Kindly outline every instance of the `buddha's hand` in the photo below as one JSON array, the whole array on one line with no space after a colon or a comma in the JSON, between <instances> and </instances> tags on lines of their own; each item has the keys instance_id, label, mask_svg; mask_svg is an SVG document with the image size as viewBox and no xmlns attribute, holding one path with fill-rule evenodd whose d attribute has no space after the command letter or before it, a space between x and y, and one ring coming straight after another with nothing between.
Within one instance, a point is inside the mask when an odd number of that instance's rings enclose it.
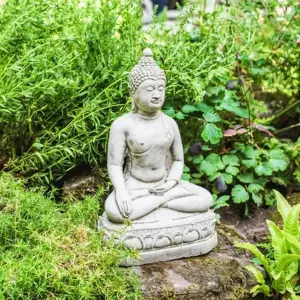
<instances>
[{"instance_id":1,"label":"buddha's hand","mask_svg":"<svg viewBox=\"0 0 300 300\"><path fill-rule=\"evenodd\" d=\"M175 180L167 180L166 182L158 186L151 189L150 192L157 194L162 194L172 189L177 183L177 181Z\"/></svg>"},{"instance_id":2,"label":"buddha's hand","mask_svg":"<svg viewBox=\"0 0 300 300\"><path fill-rule=\"evenodd\" d=\"M132 201L127 192L116 192L116 201L121 214L126 218L131 214L133 210Z\"/></svg>"}]
</instances>

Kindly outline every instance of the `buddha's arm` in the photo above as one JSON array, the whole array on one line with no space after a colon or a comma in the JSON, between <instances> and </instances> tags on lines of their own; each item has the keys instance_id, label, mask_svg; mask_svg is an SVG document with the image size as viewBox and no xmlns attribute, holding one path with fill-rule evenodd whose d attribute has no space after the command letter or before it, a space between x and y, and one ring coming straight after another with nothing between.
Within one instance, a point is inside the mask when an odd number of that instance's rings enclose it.
<instances>
[{"instance_id":1,"label":"buddha's arm","mask_svg":"<svg viewBox=\"0 0 300 300\"><path fill-rule=\"evenodd\" d=\"M177 124L173 119L172 121L173 125L174 139L171 147L171 151L173 158L173 162L170 168L170 170L166 180L176 180L178 183L181 179L182 173L183 173L184 161L184 157L182 143L180 133Z\"/></svg>"},{"instance_id":2,"label":"buddha's arm","mask_svg":"<svg viewBox=\"0 0 300 300\"><path fill-rule=\"evenodd\" d=\"M126 193L123 174L123 164L125 151L126 147L125 134L123 127L120 121L116 120L112 125L110 130L110 134L108 148L108 161L107 163L108 173L112 183L117 193Z\"/></svg>"}]
</instances>

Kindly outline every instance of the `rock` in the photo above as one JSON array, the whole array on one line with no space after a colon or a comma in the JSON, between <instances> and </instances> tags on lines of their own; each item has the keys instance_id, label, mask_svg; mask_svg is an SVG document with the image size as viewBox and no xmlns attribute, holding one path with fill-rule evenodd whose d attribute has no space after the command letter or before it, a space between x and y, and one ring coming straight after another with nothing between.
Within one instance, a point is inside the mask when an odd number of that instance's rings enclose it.
<instances>
[{"instance_id":1,"label":"rock","mask_svg":"<svg viewBox=\"0 0 300 300\"><path fill-rule=\"evenodd\" d=\"M235 300L251 299L249 289L256 284L254 277L243 267L250 264L250 255L243 251L233 246L234 241L248 241L245 237L230 226L219 224L217 230L219 242L218 246L211 252L204 256L145 265L133 268L139 274L142 284L142 292L145 299L178 299L187 300L191 299L212 300Z\"/></svg>"},{"instance_id":2,"label":"rock","mask_svg":"<svg viewBox=\"0 0 300 300\"><path fill-rule=\"evenodd\" d=\"M78 171L67 178L64 182L62 190L62 198L65 199L70 198L81 199L85 196L90 195L95 195L99 189L99 185L103 185L103 179L104 177L99 174L95 171L88 171L86 170L83 172Z\"/></svg>"}]
</instances>

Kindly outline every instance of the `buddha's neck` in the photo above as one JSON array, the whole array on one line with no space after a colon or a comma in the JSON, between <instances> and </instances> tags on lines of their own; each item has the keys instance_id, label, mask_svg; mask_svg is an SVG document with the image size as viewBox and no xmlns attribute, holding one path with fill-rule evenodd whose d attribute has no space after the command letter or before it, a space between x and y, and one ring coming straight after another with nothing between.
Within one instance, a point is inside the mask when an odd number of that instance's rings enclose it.
<instances>
[{"instance_id":1,"label":"buddha's neck","mask_svg":"<svg viewBox=\"0 0 300 300\"><path fill-rule=\"evenodd\" d=\"M136 113L138 117L142 118L143 119L154 119L158 118L158 117L160 113L160 111L148 112L143 111L139 109L137 113Z\"/></svg>"}]
</instances>

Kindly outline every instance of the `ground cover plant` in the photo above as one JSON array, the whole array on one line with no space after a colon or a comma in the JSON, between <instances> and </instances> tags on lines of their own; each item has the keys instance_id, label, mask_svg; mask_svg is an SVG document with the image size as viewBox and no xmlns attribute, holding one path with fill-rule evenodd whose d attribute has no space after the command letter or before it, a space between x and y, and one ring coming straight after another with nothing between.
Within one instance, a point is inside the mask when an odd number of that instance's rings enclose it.
<instances>
[{"instance_id":1,"label":"ground cover plant","mask_svg":"<svg viewBox=\"0 0 300 300\"><path fill-rule=\"evenodd\" d=\"M118 263L130 253L126 250L108 241L104 241L103 234L96 231L96 225L99 209L98 198L101 194L101 190L97 197L87 198L80 202L65 204L57 204L50 198L46 198L39 189L25 190L22 181L14 179L11 175L4 173L0 175L0 295L0 299L135 299L139 298L138 282L133 273L128 269L119 268Z\"/></svg>"},{"instance_id":2,"label":"ground cover plant","mask_svg":"<svg viewBox=\"0 0 300 300\"><path fill-rule=\"evenodd\" d=\"M272 296L275 298L281 295L281 299L288 299L295 300L300 299L300 280L299 276L300 272L300 268L299 264L300 260L300 228L299 224L300 204L293 206L290 205L279 192L275 191L277 205L277 209L282 218L283 224L282 229L273 222L267 219L267 223L271 237L270 245L267 246L268 252L265 256L258 248L258 247L250 243L240 243L236 244L237 247L251 251L258 261L264 268L266 272L265 277L261 271L261 270L251 265L246 268L253 273L257 281L257 285L252 288L251 291L254 295L261 293L267 296Z\"/></svg>"}]
</instances>

